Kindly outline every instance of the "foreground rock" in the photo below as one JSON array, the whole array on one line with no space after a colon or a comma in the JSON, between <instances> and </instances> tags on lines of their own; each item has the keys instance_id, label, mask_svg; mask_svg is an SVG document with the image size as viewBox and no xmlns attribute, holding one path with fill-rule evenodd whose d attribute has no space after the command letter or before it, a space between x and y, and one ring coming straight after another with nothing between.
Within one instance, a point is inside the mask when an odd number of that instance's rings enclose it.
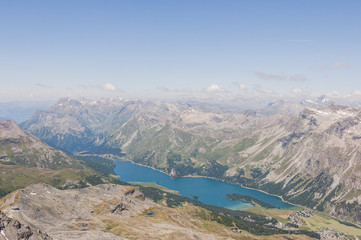
<instances>
[{"instance_id":1,"label":"foreground rock","mask_svg":"<svg viewBox=\"0 0 361 240\"><path fill-rule=\"evenodd\" d=\"M9 217L13 219L11 224L0 225L1 230L4 226L8 226L4 234L0 235L0 240L26 239L79 240L112 240L135 239L233 239L256 239L269 240L280 239L284 236L297 240L312 239L303 235L286 235L254 236L244 231L232 231L232 228L206 219L211 213L206 210L187 203L176 208L170 208L146 199L143 194L131 186L125 186L110 184L98 185L82 189L60 190L44 184L37 184L11 193L0 200L0 209ZM19 238L17 234L27 233L32 232L31 238ZM10 226L18 226L20 224L20 228L13 228ZM49 235L43 234L45 232Z\"/></svg>"},{"instance_id":2,"label":"foreground rock","mask_svg":"<svg viewBox=\"0 0 361 240\"><path fill-rule=\"evenodd\" d=\"M101 232L108 226L99 216L114 217L120 217L136 215L140 211L151 206L156 205L152 201L145 199L143 194L130 186L123 186L110 184L100 185L83 189L71 190L59 190L48 185L44 184L36 184L28 187L22 190L18 190L3 198L1 203L1 207L6 214L17 221L24 223L30 226L35 226L51 235L55 239L123 239L114 234Z\"/></svg>"},{"instance_id":3,"label":"foreground rock","mask_svg":"<svg viewBox=\"0 0 361 240\"><path fill-rule=\"evenodd\" d=\"M0 229L1 233L0 236L0 240L20 239L25 240L50 240L54 239L50 237L45 233L44 233L37 229L32 228L26 225L22 224L18 221L8 217L4 213L0 211Z\"/></svg>"},{"instance_id":4,"label":"foreground rock","mask_svg":"<svg viewBox=\"0 0 361 240\"><path fill-rule=\"evenodd\" d=\"M188 205L174 209L153 202L145 198L143 194L131 186L125 186L110 184L99 185L81 189L59 190L45 184L35 184L24 189L13 192L0 200L0 209L10 217L24 224L47 233L55 240L90 240L151 239L236 239L243 236L233 232L227 227L214 222L204 221L194 216L200 208ZM144 214L151 212L151 215ZM205 228L205 224L210 228Z\"/></svg>"}]
</instances>

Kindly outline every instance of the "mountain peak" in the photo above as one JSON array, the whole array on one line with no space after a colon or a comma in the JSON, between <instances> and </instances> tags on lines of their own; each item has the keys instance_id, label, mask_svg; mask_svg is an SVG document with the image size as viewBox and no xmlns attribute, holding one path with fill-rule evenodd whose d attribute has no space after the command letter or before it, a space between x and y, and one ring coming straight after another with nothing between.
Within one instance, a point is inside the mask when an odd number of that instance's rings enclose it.
<instances>
[{"instance_id":1,"label":"mountain peak","mask_svg":"<svg viewBox=\"0 0 361 240\"><path fill-rule=\"evenodd\" d=\"M71 99L67 97L65 98L63 98L59 99L59 101L55 104L57 105L61 105L59 106L66 105L83 105L80 102L74 99Z\"/></svg>"},{"instance_id":2,"label":"mountain peak","mask_svg":"<svg viewBox=\"0 0 361 240\"><path fill-rule=\"evenodd\" d=\"M36 137L22 129L15 122L8 120L0 121L0 163L4 163L9 164L9 163L33 167L56 169L72 166L76 168L80 167L79 163L64 153L51 147Z\"/></svg>"},{"instance_id":3,"label":"mountain peak","mask_svg":"<svg viewBox=\"0 0 361 240\"><path fill-rule=\"evenodd\" d=\"M320 102L325 103L330 102L330 99L325 95L323 95L318 98L316 99Z\"/></svg>"},{"instance_id":4,"label":"mountain peak","mask_svg":"<svg viewBox=\"0 0 361 240\"><path fill-rule=\"evenodd\" d=\"M327 106L334 104L334 102L329 99L326 95L322 95L318 97L313 99L306 99L300 102L300 104L306 106L306 107L310 107L319 108Z\"/></svg>"},{"instance_id":5,"label":"mountain peak","mask_svg":"<svg viewBox=\"0 0 361 240\"><path fill-rule=\"evenodd\" d=\"M22 137L27 136L27 133L14 122L11 120L2 120L4 121L0 121L0 141L1 139L10 138L18 138Z\"/></svg>"}]
</instances>

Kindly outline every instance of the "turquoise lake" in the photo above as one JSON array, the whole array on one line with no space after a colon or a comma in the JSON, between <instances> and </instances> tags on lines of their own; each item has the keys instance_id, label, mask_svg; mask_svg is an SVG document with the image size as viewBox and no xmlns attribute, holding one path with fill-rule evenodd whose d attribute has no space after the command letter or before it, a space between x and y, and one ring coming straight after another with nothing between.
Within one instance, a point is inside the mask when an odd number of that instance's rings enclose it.
<instances>
[{"instance_id":1,"label":"turquoise lake","mask_svg":"<svg viewBox=\"0 0 361 240\"><path fill-rule=\"evenodd\" d=\"M185 177L174 179L163 173L144 166L140 166L128 161L115 161L116 166L114 170L116 174L120 176L119 179L128 182L159 182L159 185L166 187L166 188L178 191L180 195L191 198L194 196L198 196L198 200L203 203L227 208L235 210L239 210L251 207L252 204L241 201L232 201L226 198L226 194L239 193L239 194L248 195L279 208L290 208L295 207L281 200L281 198L274 196L255 190L207 178L201 177Z\"/></svg>"}]
</instances>

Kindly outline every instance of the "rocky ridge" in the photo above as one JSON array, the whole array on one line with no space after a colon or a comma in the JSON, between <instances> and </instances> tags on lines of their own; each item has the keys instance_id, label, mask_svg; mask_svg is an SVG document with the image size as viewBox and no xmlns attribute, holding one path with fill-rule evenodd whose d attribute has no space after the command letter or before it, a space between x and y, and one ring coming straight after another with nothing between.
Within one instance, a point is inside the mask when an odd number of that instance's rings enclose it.
<instances>
[{"instance_id":1,"label":"rocky ridge","mask_svg":"<svg viewBox=\"0 0 361 240\"><path fill-rule=\"evenodd\" d=\"M47 144L31 134L25 131L12 121L6 120L4 121L0 121L0 163L5 164L16 164L24 166L51 169L57 169L69 167L76 168L81 168L80 164L75 159L61 151L48 146Z\"/></svg>"}]
</instances>

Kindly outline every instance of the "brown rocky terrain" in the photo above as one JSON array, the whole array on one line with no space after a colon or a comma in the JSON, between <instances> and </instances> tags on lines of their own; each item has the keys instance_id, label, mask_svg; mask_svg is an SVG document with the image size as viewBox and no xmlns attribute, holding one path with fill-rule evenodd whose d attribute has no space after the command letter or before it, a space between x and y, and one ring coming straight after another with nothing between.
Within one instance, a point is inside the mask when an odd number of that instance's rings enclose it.
<instances>
[{"instance_id":1,"label":"brown rocky terrain","mask_svg":"<svg viewBox=\"0 0 361 240\"><path fill-rule=\"evenodd\" d=\"M36 233L45 232L52 238L44 238L44 240L52 239L57 240L75 239L86 240L100 239L109 240L132 239L281 239L291 235L255 236L245 232L232 231L229 227L199 217L199 214L208 214L204 209L187 204L176 208L171 208L153 202L145 198L143 194L131 186L126 186L106 184L81 189L59 190L44 184L36 184L14 192L0 200L0 209L8 216L25 226L30 226ZM291 239L312 239L302 235L294 235Z\"/></svg>"},{"instance_id":2,"label":"brown rocky terrain","mask_svg":"<svg viewBox=\"0 0 361 240\"><path fill-rule=\"evenodd\" d=\"M15 220L7 216L2 212L0 210L0 240L20 239L29 240L50 240L54 239L52 238L45 233L37 229L35 229L21 223L17 220Z\"/></svg>"},{"instance_id":3,"label":"brown rocky terrain","mask_svg":"<svg viewBox=\"0 0 361 240\"><path fill-rule=\"evenodd\" d=\"M75 190L66 190L62 191L45 184L36 184L24 189L15 191L3 199L1 206L3 212L10 216L31 226L37 226L41 229L49 234L55 239L63 239L64 235L71 239L72 235L85 239L88 234L82 234L83 231L92 231L93 235L97 231L105 230L107 226L98 215L109 215L109 217L123 216L130 216L135 214L144 209L154 205L154 203L145 199L143 195L132 187L115 185L99 185L95 187ZM119 239L112 235L110 239L114 238ZM104 233L100 235L110 235Z\"/></svg>"}]
</instances>

